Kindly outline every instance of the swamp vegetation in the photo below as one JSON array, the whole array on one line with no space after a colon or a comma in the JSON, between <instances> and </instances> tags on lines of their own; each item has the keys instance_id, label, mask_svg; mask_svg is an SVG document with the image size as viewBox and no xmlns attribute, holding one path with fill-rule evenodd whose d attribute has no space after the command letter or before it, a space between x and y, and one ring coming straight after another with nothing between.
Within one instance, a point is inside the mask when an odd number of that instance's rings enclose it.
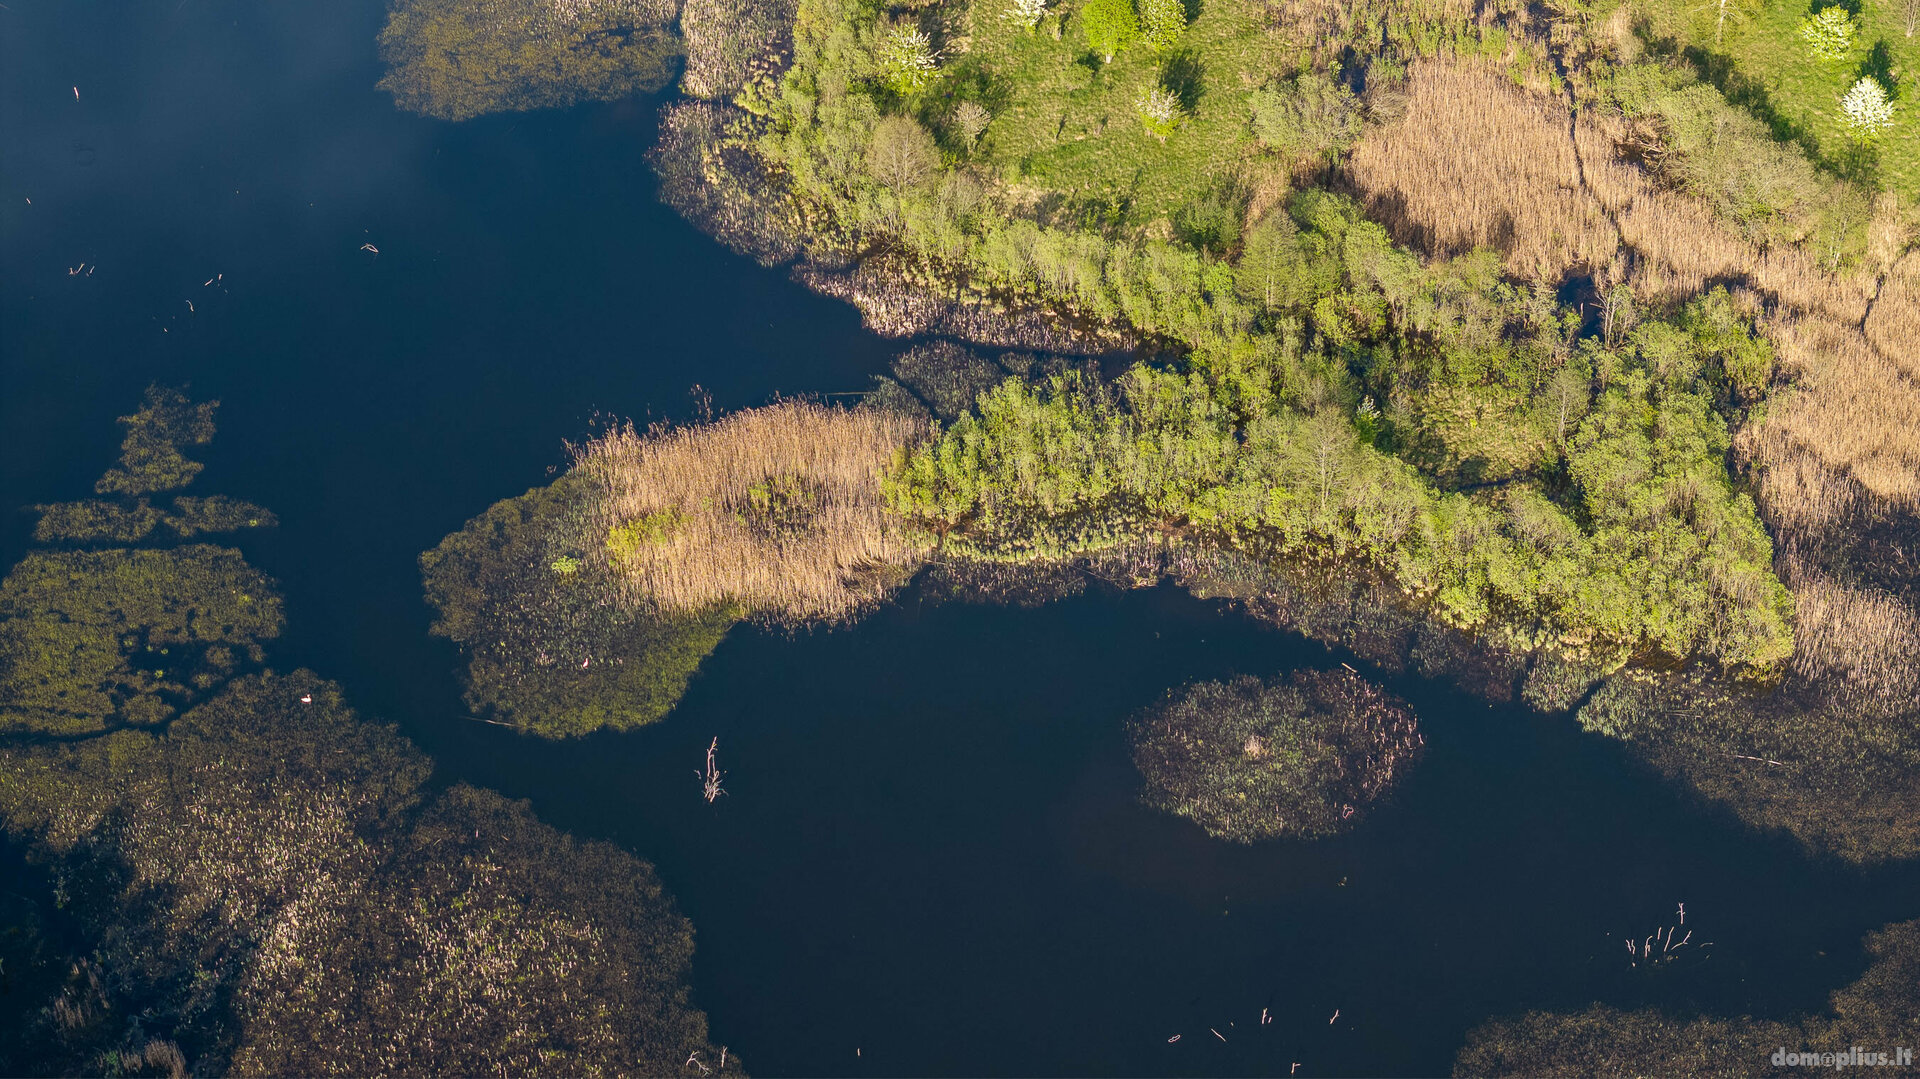
<instances>
[{"instance_id":1,"label":"swamp vegetation","mask_svg":"<svg viewBox=\"0 0 1920 1079\"><path fill-rule=\"evenodd\" d=\"M734 80L688 79L661 123L661 196L724 243L860 306L875 330L1060 353L1138 349L1126 369L925 343L903 356L868 407L936 421L931 434L906 440L883 480L886 507L944 580L1007 598L1043 596L1080 569L1139 585L1172 578L1382 664L1453 678L1471 692L1566 712L1704 798L1822 855L1865 866L1920 855L1920 734L1915 733L1920 577L1906 551L1920 522L1920 396L1911 379L1920 300L1909 139L1868 134L1824 96L1864 79L1901 93L1915 10L1878 2L1844 11L1849 36L1812 60L1789 56L1801 10L1609 0L1578 4L1222 2L1179 10L1156 3L798 0L787 33L744 32ZM1149 798L1229 838L1322 827L1335 770L1279 767L1312 756L1305 690L1247 683L1198 688L1134 727ZM1533 1016L1484 1028L1460 1060L1463 1073L1581 1074L1719 1047L1744 1070L1749 1042L1898 1039L1909 926L1875 937L1876 966L1823 1016L1792 1024L1710 1019L1677 1026L1634 1011ZM1411 718L1386 724L1389 759L1410 758ZM678 518L635 516L650 543Z\"/></svg>"},{"instance_id":2,"label":"swamp vegetation","mask_svg":"<svg viewBox=\"0 0 1920 1079\"><path fill-rule=\"evenodd\" d=\"M722 243L859 307L874 330L919 339L857 408L788 400L693 425L606 433L556 482L492 506L419 559L438 632L465 651L467 703L478 716L546 739L636 728L668 715L732 627L838 625L875 609L923 569L930 587L994 601L1041 602L1097 578L1134 588L1169 582L1345 650L1385 676L1419 675L1577 723L1713 807L1849 870L1920 857L1920 388L1920 266L1909 81L1915 6L1849 4L1808 55L1800 6L1585 0L1225 0L1185 6L1152 0L780 0L398 0L378 44L397 106L447 121L678 88L653 153L663 199ZM686 995L692 933L648 865L614 846L573 840L499 794L434 780L432 761L391 727L358 719L331 682L269 666L286 616L274 582L213 538L276 525L271 512L231 498L177 495L202 469L185 452L213 437L213 405L154 389L92 498L38 507L34 549L0 583L0 808L21 869L0 950L17 1039L0 1059L97 1073L738 1072ZM1337 840L1413 770L1423 743L1410 709L1357 674L1305 671L1190 685L1132 722L1144 802L1237 843ZM1870 965L1822 1010L1767 1018L1574 1005L1489 1021L1466 1038L1460 1074L1751 1073L1777 1046L1901 1045L1915 1024L1919 923L1894 922L1866 942ZM1840 104L1870 81L1893 110L1870 130Z\"/></svg>"},{"instance_id":3,"label":"swamp vegetation","mask_svg":"<svg viewBox=\"0 0 1920 1079\"><path fill-rule=\"evenodd\" d=\"M30 870L9 885L6 901L19 908L4 942L9 988L42 996L18 1001L0 1067L98 1074L324 1074L532 1072L665 1074L695 1056L726 1072L683 983L693 936L647 864L603 843L578 843L492 791L432 783L433 762L390 726L357 718L337 686L306 671L274 671L265 651L284 623L276 586L233 549L197 544L70 548L106 539L86 515L43 506L40 542L0 585L0 820L24 846ZM158 389L132 417L121 463L100 485L128 502L188 483L200 469L178 452L211 437L213 407Z\"/></svg>"},{"instance_id":4,"label":"swamp vegetation","mask_svg":"<svg viewBox=\"0 0 1920 1079\"><path fill-rule=\"evenodd\" d=\"M1149 789L1147 803L1195 821L1210 835L1242 842L1278 836L1320 837L1357 825L1359 812L1390 789L1397 775L1416 761L1422 742L1416 719L1405 705L1350 671L1296 671L1283 681L1267 685L1246 675L1227 683L1203 683L1185 688L1163 706L1136 718L1132 725L1133 758Z\"/></svg>"}]
</instances>

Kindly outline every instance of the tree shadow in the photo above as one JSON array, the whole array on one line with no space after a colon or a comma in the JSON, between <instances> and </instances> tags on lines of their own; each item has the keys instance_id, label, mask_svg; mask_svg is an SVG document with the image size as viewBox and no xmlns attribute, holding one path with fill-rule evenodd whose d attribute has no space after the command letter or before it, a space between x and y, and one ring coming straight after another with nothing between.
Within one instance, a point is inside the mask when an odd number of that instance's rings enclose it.
<instances>
[{"instance_id":1,"label":"tree shadow","mask_svg":"<svg viewBox=\"0 0 1920 1079\"><path fill-rule=\"evenodd\" d=\"M1883 37L1875 43L1865 59L1856 68L1853 78L1856 83L1860 78L1870 77L1875 78L1887 92L1889 100L1899 100L1899 93L1890 46Z\"/></svg>"},{"instance_id":2,"label":"tree shadow","mask_svg":"<svg viewBox=\"0 0 1920 1079\"><path fill-rule=\"evenodd\" d=\"M1181 48L1171 53L1164 64L1161 75L1161 84L1179 99L1183 111L1193 113L1204 95L1204 70L1197 56L1191 49Z\"/></svg>"}]
</instances>

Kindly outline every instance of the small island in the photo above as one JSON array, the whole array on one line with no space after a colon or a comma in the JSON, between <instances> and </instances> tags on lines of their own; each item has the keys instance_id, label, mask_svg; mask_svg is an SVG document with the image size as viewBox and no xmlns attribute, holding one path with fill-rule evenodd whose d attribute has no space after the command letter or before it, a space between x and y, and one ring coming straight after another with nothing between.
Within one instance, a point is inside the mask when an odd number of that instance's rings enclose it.
<instances>
[{"instance_id":1,"label":"small island","mask_svg":"<svg viewBox=\"0 0 1920 1079\"><path fill-rule=\"evenodd\" d=\"M1192 820L1211 836L1243 843L1280 837L1315 838L1337 834L1356 825L1366 810L1385 795L1418 758L1423 744L1416 719L1405 704L1348 670L1298 671L1268 683L1251 677L1192 685L1131 723L1134 762L1146 781L1145 804Z\"/></svg>"}]
</instances>

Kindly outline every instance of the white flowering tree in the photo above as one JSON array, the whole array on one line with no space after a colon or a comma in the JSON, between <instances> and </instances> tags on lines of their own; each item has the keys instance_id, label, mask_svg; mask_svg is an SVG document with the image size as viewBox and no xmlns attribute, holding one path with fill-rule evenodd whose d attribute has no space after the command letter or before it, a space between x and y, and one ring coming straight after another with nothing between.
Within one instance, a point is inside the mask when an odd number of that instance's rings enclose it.
<instances>
[{"instance_id":1,"label":"white flowering tree","mask_svg":"<svg viewBox=\"0 0 1920 1079\"><path fill-rule=\"evenodd\" d=\"M929 36L914 26L902 25L883 30L876 47L876 57L884 80L899 94L912 95L924 90L932 81L937 67Z\"/></svg>"},{"instance_id":2,"label":"white flowering tree","mask_svg":"<svg viewBox=\"0 0 1920 1079\"><path fill-rule=\"evenodd\" d=\"M1012 0L1003 14L1007 20L1030 30L1035 28L1047 10L1046 0Z\"/></svg>"},{"instance_id":3,"label":"white flowering tree","mask_svg":"<svg viewBox=\"0 0 1920 1079\"><path fill-rule=\"evenodd\" d=\"M1136 108L1149 132L1164 142L1177 125L1180 117L1180 102L1175 94L1163 86L1155 84L1142 93L1136 102Z\"/></svg>"},{"instance_id":4,"label":"white flowering tree","mask_svg":"<svg viewBox=\"0 0 1920 1079\"><path fill-rule=\"evenodd\" d=\"M953 115L954 127L965 140L970 152L991 122L991 112L977 102L967 101L957 106Z\"/></svg>"},{"instance_id":5,"label":"white flowering tree","mask_svg":"<svg viewBox=\"0 0 1920 1079\"><path fill-rule=\"evenodd\" d=\"M1831 62L1843 60L1851 52L1856 27L1850 14L1840 6L1830 6L1804 19L1800 27L1800 35L1807 43L1810 51L1818 58Z\"/></svg>"},{"instance_id":6,"label":"white flowering tree","mask_svg":"<svg viewBox=\"0 0 1920 1079\"><path fill-rule=\"evenodd\" d=\"M1892 123L1892 105L1883 86L1871 75L1859 79L1841 101L1842 123L1850 135L1863 141L1870 141L1885 131Z\"/></svg>"}]
</instances>

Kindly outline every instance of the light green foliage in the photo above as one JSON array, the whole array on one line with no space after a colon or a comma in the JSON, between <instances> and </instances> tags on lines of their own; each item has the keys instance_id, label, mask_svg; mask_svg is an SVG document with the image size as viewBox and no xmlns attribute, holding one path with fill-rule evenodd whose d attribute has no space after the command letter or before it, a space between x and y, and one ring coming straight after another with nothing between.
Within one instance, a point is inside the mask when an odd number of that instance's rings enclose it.
<instances>
[{"instance_id":1,"label":"light green foliage","mask_svg":"<svg viewBox=\"0 0 1920 1079\"><path fill-rule=\"evenodd\" d=\"M1821 174L1799 149L1776 139L1774 131L1748 111L1730 105L1719 91L1677 68L1644 61L1618 69L1607 85L1607 99L1630 118L1654 124L1663 145L1662 173L1688 193L1703 200L1755 242L1797 242L1805 238L1831 202L1839 181Z\"/></svg>"},{"instance_id":2,"label":"light green foliage","mask_svg":"<svg viewBox=\"0 0 1920 1079\"><path fill-rule=\"evenodd\" d=\"M1278 86L1263 88L1250 95L1254 131L1262 143L1292 157L1330 157L1345 149L1361 132L1360 104L1348 88L1324 76L1309 72Z\"/></svg>"},{"instance_id":3,"label":"light green foliage","mask_svg":"<svg viewBox=\"0 0 1920 1079\"><path fill-rule=\"evenodd\" d=\"M1169 90L1155 83L1143 91L1136 102L1136 109L1149 132L1164 141L1178 125L1181 110L1178 98Z\"/></svg>"},{"instance_id":4,"label":"light green foliage","mask_svg":"<svg viewBox=\"0 0 1920 1079\"><path fill-rule=\"evenodd\" d=\"M1417 412L1385 417L1371 446L1360 438L1347 411L1315 404L1348 389L1333 368L1316 366L1296 345L1200 354L1187 375L1136 366L1113 391L1078 378L1056 378L1038 390L1012 380L980 398L977 411L909 455L889 491L897 510L979 557L1017 560L1095 550L1163 529L1194 530L1269 558L1347 559L1370 564L1456 626L1517 633L1523 642L1605 660L1640 651L1712 656L1730 667L1772 672L1791 654L1787 593L1771 573L1771 545L1748 497L1735 492L1725 468L1727 428L1706 397L1708 355L1747 354L1729 341L1724 297L1704 302L1678 324L1648 322L1620 349L1570 348L1563 320L1537 297L1501 285L1481 256L1427 269L1391 245L1345 201L1315 192L1295 200L1293 227L1272 226L1260 241L1280 271L1249 284L1280 326L1308 324L1334 352L1368 359L1373 396L1385 399L1401 384L1486 405L1490 429L1530 428L1539 459L1512 476L1565 468L1579 499L1568 507L1525 485L1474 498L1442 490L1388 450L1430 444L1457 457L1480 445L1477 423L1452 433ZM1186 316L1204 327L1236 300L1207 292L1193 263L1190 303L1215 311L1215 317ZM1594 401L1580 371L1613 371ZM1578 398L1536 402L1540 387L1557 384ZM1425 344L1391 336L1397 327L1421 327ZM1160 297L1149 287L1139 323Z\"/></svg>"},{"instance_id":5,"label":"light green foliage","mask_svg":"<svg viewBox=\"0 0 1920 1079\"><path fill-rule=\"evenodd\" d=\"M1297 671L1284 681L1265 683L1251 677L1193 685L1162 706L1149 710L1130 725L1134 761L1147 783L1142 800L1150 806L1191 819L1211 836L1244 843L1274 837L1316 838L1336 834L1356 825L1369 805L1385 793L1418 757L1423 741L1414 717L1403 702L1348 671Z\"/></svg>"},{"instance_id":6,"label":"light green foliage","mask_svg":"<svg viewBox=\"0 0 1920 1079\"><path fill-rule=\"evenodd\" d=\"M1080 11L1081 28L1088 46L1109 64L1119 52L1140 37L1140 27L1131 0L1086 0Z\"/></svg>"},{"instance_id":7,"label":"light green foliage","mask_svg":"<svg viewBox=\"0 0 1920 1079\"><path fill-rule=\"evenodd\" d=\"M1851 17L1845 5L1828 6L1813 19L1832 27L1819 33L1839 59L1827 60L1816 54L1802 32L1806 8L1791 3L1754 5L1749 18L1729 19L1716 30L1713 5L1668 2L1636 8L1649 40L1666 40L1695 56L1713 58L1699 71L1737 110L1761 121L1766 135L1788 145L1781 147L1747 139L1739 122L1722 121L1745 149L1728 149L1722 166L1738 184L1753 173L1778 178L1782 152L1802 151L1824 170L1870 187L1884 187L1912 202L1920 193L1920 113L1901 106L1904 80L1920 67L1920 36L1909 32L1904 3L1863 3ZM1891 92L1896 104L1882 137L1865 145L1848 133L1847 113L1837 106L1863 76L1872 76ZM1710 168L1700 171L1703 194L1716 173ZM1812 204L1816 212L1829 197L1821 195Z\"/></svg>"},{"instance_id":8,"label":"light green foliage","mask_svg":"<svg viewBox=\"0 0 1920 1079\"><path fill-rule=\"evenodd\" d=\"M1166 50L1178 43L1186 27L1186 13L1183 0L1140 0L1138 23L1140 40L1151 49Z\"/></svg>"},{"instance_id":9,"label":"light green foliage","mask_svg":"<svg viewBox=\"0 0 1920 1079\"><path fill-rule=\"evenodd\" d=\"M635 614L616 599L605 559L662 538L678 524L670 514L657 514L615 527L599 545L605 553L589 550L579 502L583 480L570 474L551 485L499 503L420 557L428 602L439 614L432 631L460 643L468 657L466 700L471 708L525 731L547 737L573 737L601 729L627 729L654 721L672 710L698 667L739 616L727 608L684 619Z\"/></svg>"},{"instance_id":10,"label":"light green foliage","mask_svg":"<svg viewBox=\"0 0 1920 1079\"><path fill-rule=\"evenodd\" d=\"M1804 18L1799 26L1799 34L1812 54L1822 60L1832 62L1843 61L1852 50L1856 27L1851 15L1844 7L1837 4L1824 8Z\"/></svg>"},{"instance_id":11,"label":"light green foliage","mask_svg":"<svg viewBox=\"0 0 1920 1079\"><path fill-rule=\"evenodd\" d=\"M642 516L610 527L606 547L608 554L615 559L629 558L643 547L663 542L683 524L683 517L677 510L669 508Z\"/></svg>"},{"instance_id":12,"label":"light green foliage","mask_svg":"<svg viewBox=\"0 0 1920 1079\"><path fill-rule=\"evenodd\" d=\"M216 402L193 404L179 390L155 386L148 389L142 409L119 420L127 428L118 467L109 470L94 486L98 494L140 495L187 486L204 466L186 459L180 451L183 446L206 444L213 437Z\"/></svg>"},{"instance_id":13,"label":"light green foliage","mask_svg":"<svg viewBox=\"0 0 1920 1079\"><path fill-rule=\"evenodd\" d=\"M493 112L569 106L587 100L608 100L657 89L672 79L679 45L673 31L675 5L647 0L400 0L392 9L379 41L381 57L389 69L379 86L393 95L399 108L446 120L463 120Z\"/></svg>"},{"instance_id":14,"label":"light green foliage","mask_svg":"<svg viewBox=\"0 0 1920 1079\"><path fill-rule=\"evenodd\" d=\"M1661 320L1629 340L1622 320L1610 345L1578 338L1580 314L1502 278L1499 255L1486 251L1426 266L1340 196L1307 190L1240 233L1245 202L1216 171L1253 150L1246 86L1269 86L1259 109L1275 142L1330 154L1353 132L1358 105L1336 79L1282 51L1246 6L1205 4L1173 56L1134 50L1100 66L1074 62L1076 45L976 16L970 45L927 91L1007 101L965 171L907 170L903 181L871 163L880 131L917 123L872 93L873 59L858 44L875 16L849 0L804 0L795 27L795 58L758 148L835 234L814 241L843 253L870 249L879 238L901 259L997 300L1052 307L1190 349L1180 373L1136 371L1113 390L1072 379L998 389L908 461L893 488L899 507L956 547L987 558L1018 560L1097 549L1147 535L1193 530L1268 557L1307 557L1365 562L1448 622L1609 665L1628 654L1669 650L1771 674L1791 651L1784 591L1766 570L1767 537L1727 474L1718 409L1739 410L1764 388L1770 361L1735 300ZM1164 144L1135 116L1141 86L1159 86L1198 103ZM1596 522L1566 478L1576 453L1592 483L1633 488L1637 510ZM1689 432L1669 459L1640 452L1659 437L1620 419L1633 407ZM1018 197L1058 196L1045 218L1010 208ZM1615 386L1626 371L1642 372L1643 392ZM1672 86L1641 88L1664 103ZM1376 409L1355 426L1364 398Z\"/></svg>"}]
</instances>

